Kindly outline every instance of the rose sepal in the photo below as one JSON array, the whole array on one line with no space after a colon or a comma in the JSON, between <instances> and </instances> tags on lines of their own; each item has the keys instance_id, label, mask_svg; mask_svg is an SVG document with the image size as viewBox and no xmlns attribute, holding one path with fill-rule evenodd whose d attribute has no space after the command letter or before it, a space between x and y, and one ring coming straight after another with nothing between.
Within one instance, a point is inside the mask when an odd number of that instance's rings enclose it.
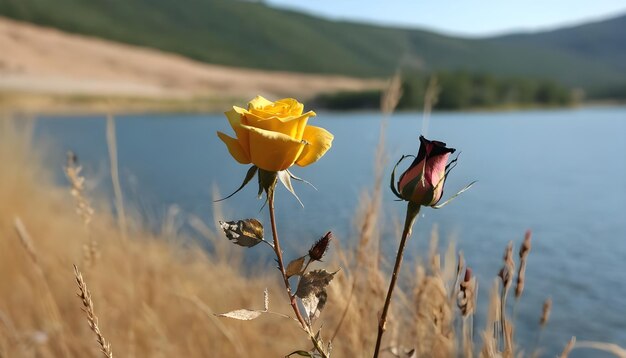
<instances>
[{"instance_id":1,"label":"rose sepal","mask_svg":"<svg viewBox=\"0 0 626 358\"><path fill-rule=\"evenodd\" d=\"M294 175L288 170L279 171L277 172L264 170L254 165L249 168L241 185L231 194L221 199L215 200L213 202L219 202L228 199L243 189L254 177L258 172L258 183L259 187L258 192L258 196L260 199L264 192L268 196L273 194L277 183L279 180L298 201L303 208L304 206L302 202L296 193L292 185L291 180L292 179L306 183L317 190L311 183Z\"/></svg>"},{"instance_id":2,"label":"rose sepal","mask_svg":"<svg viewBox=\"0 0 626 358\"><path fill-rule=\"evenodd\" d=\"M283 185L297 200L302 207L305 207L296 193L292 185L291 179L302 181L312 186L314 186L303 179L296 177L288 170L284 170L276 172L263 170L259 168L258 172L259 186L258 195L260 199L264 191L267 197L273 195L276 184L280 181Z\"/></svg>"},{"instance_id":3,"label":"rose sepal","mask_svg":"<svg viewBox=\"0 0 626 358\"><path fill-rule=\"evenodd\" d=\"M290 171L288 169L286 170L289 175L291 179L302 182L309 185L310 186L315 190L318 191L318 190L313 184L306 180L296 176Z\"/></svg>"},{"instance_id":4,"label":"rose sepal","mask_svg":"<svg viewBox=\"0 0 626 358\"><path fill-rule=\"evenodd\" d=\"M447 199L447 200L440 204L431 206L434 209L440 209L447 205L457 197L463 193L464 192L468 190L476 183L477 183L477 180L475 180L470 183L463 188L451 197Z\"/></svg>"},{"instance_id":5,"label":"rose sepal","mask_svg":"<svg viewBox=\"0 0 626 358\"><path fill-rule=\"evenodd\" d=\"M244 179L244 180L238 189L226 197L221 199L216 200L213 202L219 202L227 199L231 197L241 190L252 180L259 169L259 168L254 165L252 165L248 170Z\"/></svg>"},{"instance_id":6,"label":"rose sepal","mask_svg":"<svg viewBox=\"0 0 626 358\"><path fill-rule=\"evenodd\" d=\"M412 155L403 155L400 159L395 165L392 171L391 176L390 183L390 187L393 193L398 199L398 201L401 201L406 200L398 191L396 187L395 173L397 168L401 162L405 159L409 157L414 157L412 158L416 157Z\"/></svg>"},{"instance_id":7,"label":"rose sepal","mask_svg":"<svg viewBox=\"0 0 626 358\"><path fill-rule=\"evenodd\" d=\"M269 171L259 168L258 173L258 181L259 187L258 192L258 196L260 199L265 191L267 197L273 195L274 191L278 178L278 172L273 171Z\"/></svg>"},{"instance_id":8,"label":"rose sepal","mask_svg":"<svg viewBox=\"0 0 626 358\"><path fill-rule=\"evenodd\" d=\"M298 196L293 188L291 181L291 176L288 170L284 170L279 172L278 173L278 178L280 181L287 189L297 200L304 209L304 206L302 202Z\"/></svg>"}]
</instances>

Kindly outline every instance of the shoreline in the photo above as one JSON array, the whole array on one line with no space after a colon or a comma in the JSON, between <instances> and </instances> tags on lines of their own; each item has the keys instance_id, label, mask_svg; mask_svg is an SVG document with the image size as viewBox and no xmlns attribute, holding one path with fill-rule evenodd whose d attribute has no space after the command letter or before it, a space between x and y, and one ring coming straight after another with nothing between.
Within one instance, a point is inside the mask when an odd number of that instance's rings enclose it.
<instances>
[{"instance_id":1,"label":"shoreline","mask_svg":"<svg viewBox=\"0 0 626 358\"><path fill-rule=\"evenodd\" d=\"M6 92L0 91L0 118L6 117L35 116L71 116L96 115L161 114L174 113L185 114L219 114L234 105L247 103L248 98L243 96L237 97L194 96L190 97L160 97L124 96L66 94L25 93L19 92ZM626 106L626 101L600 100L595 100L567 106L515 106L504 106L469 108L456 110L444 109L434 109L433 113L460 112L474 113L483 112L516 112L538 110L562 110L571 109ZM319 112L352 114L377 112L372 110L347 110L343 111L329 110L319 107L314 109ZM396 111L399 113L407 113L420 112L420 109Z\"/></svg>"}]
</instances>

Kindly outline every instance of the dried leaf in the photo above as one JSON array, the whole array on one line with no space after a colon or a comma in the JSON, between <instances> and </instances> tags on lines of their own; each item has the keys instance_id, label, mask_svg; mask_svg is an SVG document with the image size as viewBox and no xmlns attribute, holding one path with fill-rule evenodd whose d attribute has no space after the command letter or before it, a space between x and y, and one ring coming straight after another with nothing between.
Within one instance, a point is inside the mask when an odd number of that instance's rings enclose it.
<instances>
[{"instance_id":1,"label":"dried leaf","mask_svg":"<svg viewBox=\"0 0 626 358\"><path fill-rule=\"evenodd\" d=\"M307 357L314 357L309 352L302 350L297 350L287 355L286 357L290 357L294 355L297 355Z\"/></svg>"},{"instance_id":2,"label":"dried leaf","mask_svg":"<svg viewBox=\"0 0 626 358\"><path fill-rule=\"evenodd\" d=\"M326 288L333 278L335 273L330 273L324 270L314 270L303 275L298 285L296 295L300 297L311 324L318 318L327 300Z\"/></svg>"},{"instance_id":3,"label":"dried leaf","mask_svg":"<svg viewBox=\"0 0 626 358\"><path fill-rule=\"evenodd\" d=\"M306 256L305 256L298 258L291 261L287 266L286 271L287 277L290 277L296 275L301 275L304 265Z\"/></svg>"},{"instance_id":4,"label":"dried leaf","mask_svg":"<svg viewBox=\"0 0 626 358\"><path fill-rule=\"evenodd\" d=\"M240 309L228 312L221 314L215 314L216 316L221 317L225 317L234 319L247 321L248 320L252 320L257 318L261 315L265 313L272 313L269 310L269 296L267 288L264 291L264 310L258 310Z\"/></svg>"},{"instance_id":5,"label":"dried leaf","mask_svg":"<svg viewBox=\"0 0 626 358\"><path fill-rule=\"evenodd\" d=\"M321 311L324 307L327 300L327 294L325 290L315 295L310 295L306 297L301 300L306 312L308 316L311 324L320 317Z\"/></svg>"},{"instance_id":6,"label":"dried leaf","mask_svg":"<svg viewBox=\"0 0 626 358\"><path fill-rule=\"evenodd\" d=\"M299 283L296 293L297 297L303 298L312 294L316 294L322 291L329 284L333 277L336 272L330 273L325 270L316 270L308 272L304 275Z\"/></svg>"},{"instance_id":7,"label":"dried leaf","mask_svg":"<svg viewBox=\"0 0 626 358\"><path fill-rule=\"evenodd\" d=\"M257 219L245 219L245 220L222 222L224 221L219 221L220 226L223 230L229 240L238 245L246 247L252 247L263 241L264 232L262 224Z\"/></svg>"},{"instance_id":8,"label":"dried leaf","mask_svg":"<svg viewBox=\"0 0 626 358\"><path fill-rule=\"evenodd\" d=\"M216 315L220 317L225 317L234 319L246 321L255 319L259 317L259 316L265 312L262 311L254 310L241 309L237 310L221 314Z\"/></svg>"}]
</instances>

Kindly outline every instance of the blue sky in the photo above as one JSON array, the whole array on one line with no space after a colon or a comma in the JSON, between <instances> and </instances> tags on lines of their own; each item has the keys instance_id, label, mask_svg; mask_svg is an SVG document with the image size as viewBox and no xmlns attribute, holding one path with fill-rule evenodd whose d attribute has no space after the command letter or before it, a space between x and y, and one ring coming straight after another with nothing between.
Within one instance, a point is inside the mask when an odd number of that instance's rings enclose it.
<instances>
[{"instance_id":1,"label":"blue sky","mask_svg":"<svg viewBox=\"0 0 626 358\"><path fill-rule=\"evenodd\" d=\"M496 0L451 0L445 1L395 0L265 0L271 5L301 10L314 14L335 19L347 19L360 21L430 29L449 34L471 36L484 36L519 31L531 31L549 29L619 15L626 13L626 0L534 0L518 1Z\"/></svg>"}]
</instances>

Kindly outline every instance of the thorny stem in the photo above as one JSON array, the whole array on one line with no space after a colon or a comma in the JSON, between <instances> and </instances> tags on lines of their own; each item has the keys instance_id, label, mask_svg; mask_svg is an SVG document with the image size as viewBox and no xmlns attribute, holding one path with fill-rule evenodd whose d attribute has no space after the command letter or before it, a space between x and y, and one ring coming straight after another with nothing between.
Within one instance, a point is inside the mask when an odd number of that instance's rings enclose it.
<instances>
[{"instance_id":1,"label":"thorny stem","mask_svg":"<svg viewBox=\"0 0 626 358\"><path fill-rule=\"evenodd\" d=\"M272 188L267 194L271 227L273 238L273 246L276 256L279 270L282 276L287 294L292 308L298 321L302 327L308 334L316 350L321 354L323 358L328 358L328 356L319 344L318 340L312 335L308 325L303 317L297 304L296 297L292 292L288 277L285 269L276 226L274 202L274 192Z\"/></svg>"},{"instance_id":2,"label":"thorny stem","mask_svg":"<svg viewBox=\"0 0 626 358\"><path fill-rule=\"evenodd\" d=\"M387 316L396 282L400 272L400 268L406 243L411 234L412 228L420 209L420 205L410 202L408 202L407 210L402 238L399 246L391 279L381 316L379 322L377 339L373 357L377 358L379 354L383 335L386 329L386 324Z\"/></svg>"}]
</instances>

